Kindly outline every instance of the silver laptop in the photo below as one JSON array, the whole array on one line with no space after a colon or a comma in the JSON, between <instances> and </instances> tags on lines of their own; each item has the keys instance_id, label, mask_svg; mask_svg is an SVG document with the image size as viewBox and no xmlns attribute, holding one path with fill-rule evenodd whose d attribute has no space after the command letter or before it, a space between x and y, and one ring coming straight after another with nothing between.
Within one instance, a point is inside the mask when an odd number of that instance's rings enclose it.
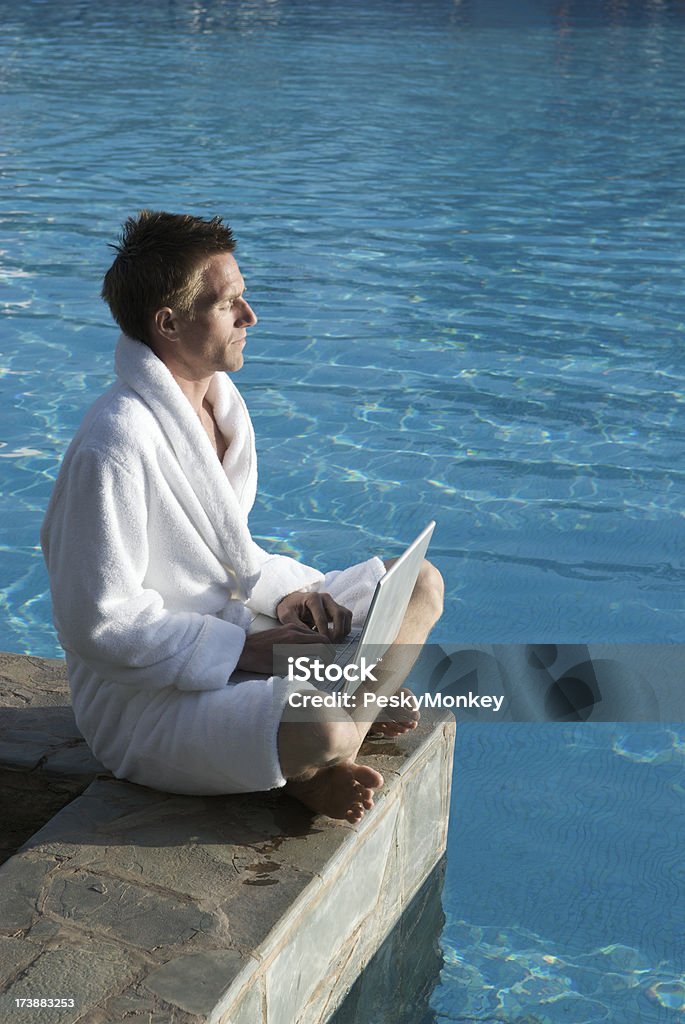
<instances>
[{"instance_id":1,"label":"silver laptop","mask_svg":"<svg viewBox=\"0 0 685 1024\"><path fill-rule=\"evenodd\" d=\"M431 521L409 546L378 582L363 627L345 638L342 646L338 646L334 662L342 666L360 662L365 655L368 663L377 662L394 642L403 620L435 527L435 522ZM354 693L360 683L343 680L335 684L320 684L322 688L331 692Z\"/></svg>"}]
</instances>

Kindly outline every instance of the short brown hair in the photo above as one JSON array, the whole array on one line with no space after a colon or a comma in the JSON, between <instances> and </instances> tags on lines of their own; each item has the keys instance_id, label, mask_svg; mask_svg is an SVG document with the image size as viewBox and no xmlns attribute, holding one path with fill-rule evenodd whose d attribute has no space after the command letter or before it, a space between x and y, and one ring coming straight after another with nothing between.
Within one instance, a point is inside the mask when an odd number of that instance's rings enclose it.
<instances>
[{"instance_id":1,"label":"short brown hair","mask_svg":"<svg viewBox=\"0 0 685 1024\"><path fill-rule=\"evenodd\" d=\"M126 220L118 244L111 246L118 254L105 275L101 294L123 332L129 336L148 343L147 333L151 316L160 308L167 306L184 315L192 318L195 300L201 285L201 272L206 261L214 254L234 251L237 244L230 228L218 217L207 220L194 216L142 210L139 214Z\"/></svg>"}]
</instances>

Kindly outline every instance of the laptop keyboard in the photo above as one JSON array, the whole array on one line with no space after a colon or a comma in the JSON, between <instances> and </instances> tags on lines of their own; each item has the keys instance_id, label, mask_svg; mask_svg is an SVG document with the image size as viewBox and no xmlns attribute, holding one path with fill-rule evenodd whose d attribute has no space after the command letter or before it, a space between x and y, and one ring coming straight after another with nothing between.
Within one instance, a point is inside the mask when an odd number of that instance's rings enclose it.
<instances>
[{"instance_id":1,"label":"laptop keyboard","mask_svg":"<svg viewBox=\"0 0 685 1024\"><path fill-rule=\"evenodd\" d=\"M361 630L348 635L342 646L337 647L334 659L334 663L343 666L347 665L354 655L361 637Z\"/></svg>"}]
</instances>

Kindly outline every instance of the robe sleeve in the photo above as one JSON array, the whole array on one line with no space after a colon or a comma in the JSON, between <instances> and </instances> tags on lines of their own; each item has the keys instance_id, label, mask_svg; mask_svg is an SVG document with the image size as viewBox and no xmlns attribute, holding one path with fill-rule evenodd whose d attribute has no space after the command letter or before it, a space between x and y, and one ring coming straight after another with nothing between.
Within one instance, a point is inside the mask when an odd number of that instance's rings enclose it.
<instances>
[{"instance_id":1,"label":"robe sleeve","mask_svg":"<svg viewBox=\"0 0 685 1024\"><path fill-rule=\"evenodd\" d=\"M43 533L44 549L50 575L55 623L64 648L77 654L99 676L118 683L139 687L160 688L172 685L182 690L213 690L225 686L238 661L245 642L245 631L235 624L196 612L169 612L160 593L143 585L148 560L147 511L144 474L137 475L95 449L82 448L73 459L59 502L62 506Z\"/></svg>"},{"instance_id":2,"label":"robe sleeve","mask_svg":"<svg viewBox=\"0 0 685 1024\"><path fill-rule=\"evenodd\" d=\"M295 591L315 590L325 577L321 572L288 556L269 554L255 544L257 556L261 561L259 578L252 590L246 604L252 611L276 618L276 607L284 597Z\"/></svg>"}]
</instances>

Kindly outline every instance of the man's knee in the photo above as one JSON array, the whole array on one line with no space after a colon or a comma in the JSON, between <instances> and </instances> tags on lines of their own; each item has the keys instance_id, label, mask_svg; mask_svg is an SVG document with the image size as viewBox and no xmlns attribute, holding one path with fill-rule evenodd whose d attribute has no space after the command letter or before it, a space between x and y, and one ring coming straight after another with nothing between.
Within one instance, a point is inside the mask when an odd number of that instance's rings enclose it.
<instances>
[{"instance_id":1,"label":"man's knee","mask_svg":"<svg viewBox=\"0 0 685 1024\"><path fill-rule=\"evenodd\" d=\"M444 580L438 569L429 560L424 560L419 573L413 596L415 600L419 600L433 617L436 622L443 613L444 591Z\"/></svg>"},{"instance_id":2,"label":"man's knee","mask_svg":"<svg viewBox=\"0 0 685 1024\"><path fill-rule=\"evenodd\" d=\"M415 608L420 608L431 620L434 625L443 614L444 588L444 580L438 569L429 561L424 559L422 563L412 595L412 603ZM384 565L387 571L396 562L397 558L384 559Z\"/></svg>"},{"instance_id":3,"label":"man's knee","mask_svg":"<svg viewBox=\"0 0 685 1024\"><path fill-rule=\"evenodd\" d=\"M278 732L278 751L282 774L286 779L296 778L310 771L335 764L354 757L359 747L359 733L351 719L340 710L336 710L336 718L309 709L306 717L293 720L282 720Z\"/></svg>"}]
</instances>

